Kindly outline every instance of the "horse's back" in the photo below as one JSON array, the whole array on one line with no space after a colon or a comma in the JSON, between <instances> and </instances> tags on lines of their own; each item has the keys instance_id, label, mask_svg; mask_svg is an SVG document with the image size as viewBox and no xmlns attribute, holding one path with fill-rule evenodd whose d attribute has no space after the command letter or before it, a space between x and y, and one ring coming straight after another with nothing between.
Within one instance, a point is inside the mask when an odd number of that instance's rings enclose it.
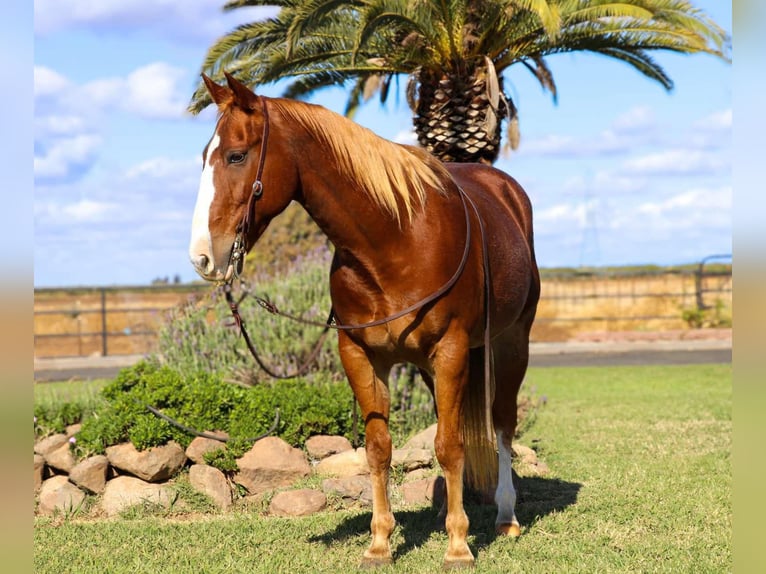
<instances>
[{"instance_id":1,"label":"horse's back","mask_svg":"<svg viewBox=\"0 0 766 574\"><path fill-rule=\"evenodd\" d=\"M475 201L485 217L491 217L491 213L496 212L497 206L503 206L509 211L531 247L532 239L532 208L530 200L524 189L513 177L498 169L487 165L472 163L446 163L445 167L458 185Z\"/></svg>"},{"instance_id":2,"label":"horse's back","mask_svg":"<svg viewBox=\"0 0 766 574\"><path fill-rule=\"evenodd\" d=\"M482 218L488 241L494 310L497 321L495 327L501 328L522 318L522 323L531 323L539 296L540 284L534 249L531 201L521 185L512 177L500 170L486 165L453 163L445 165L455 181L474 202Z\"/></svg>"}]
</instances>

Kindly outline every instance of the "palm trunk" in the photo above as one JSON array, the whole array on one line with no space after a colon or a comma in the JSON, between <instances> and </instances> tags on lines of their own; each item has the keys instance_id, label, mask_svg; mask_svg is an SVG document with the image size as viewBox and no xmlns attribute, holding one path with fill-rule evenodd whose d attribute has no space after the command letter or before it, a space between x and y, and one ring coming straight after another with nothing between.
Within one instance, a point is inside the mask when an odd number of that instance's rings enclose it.
<instances>
[{"instance_id":1,"label":"palm trunk","mask_svg":"<svg viewBox=\"0 0 766 574\"><path fill-rule=\"evenodd\" d=\"M502 130L502 120L511 113L511 121L515 121L515 108L502 96L502 78L494 74L494 68L481 66L476 68L467 76L422 72L415 78L418 83L418 100L413 107L414 113L413 123L420 145L444 162L468 162L493 164L499 156ZM491 86L492 76L496 79L495 87Z\"/></svg>"}]
</instances>

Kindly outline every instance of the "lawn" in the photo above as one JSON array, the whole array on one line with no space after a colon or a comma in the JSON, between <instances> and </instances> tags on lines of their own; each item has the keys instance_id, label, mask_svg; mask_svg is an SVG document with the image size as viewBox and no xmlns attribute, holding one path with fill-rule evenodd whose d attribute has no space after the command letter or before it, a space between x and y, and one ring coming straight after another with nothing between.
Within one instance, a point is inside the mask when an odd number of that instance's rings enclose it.
<instances>
[{"instance_id":1,"label":"lawn","mask_svg":"<svg viewBox=\"0 0 766 574\"><path fill-rule=\"evenodd\" d=\"M521 478L517 513L523 525L522 536L515 540L496 538L492 533L494 510L487 506L467 506L471 524L469 542L477 558L476 573L645 572L726 572L732 570L731 365L668 366L530 369L526 383L547 400L520 441L534 448L550 469L548 476ZM75 517L36 518L34 534L34 572L92 572L232 573L242 572L346 572L355 569L369 540L369 510L329 511L301 519L274 518L242 510L224 514L176 509L161 515L138 513L107 521ZM424 507L396 510L398 526L392 539L396 563L379 572L425 573L440 571L447 535L434 529L436 509Z\"/></svg>"}]
</instances>

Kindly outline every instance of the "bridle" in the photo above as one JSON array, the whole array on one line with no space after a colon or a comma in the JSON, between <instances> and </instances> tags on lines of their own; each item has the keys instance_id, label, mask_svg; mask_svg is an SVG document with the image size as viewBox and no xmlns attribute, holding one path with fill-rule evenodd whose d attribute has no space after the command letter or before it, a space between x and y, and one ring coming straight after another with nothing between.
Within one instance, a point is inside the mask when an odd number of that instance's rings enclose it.
<instances>
[{"instance_id":1,"label":"bridle","mask_svg":"<svg viewBox=\"0 0 766 574\"><path fill-rule=\"evenodd\" d=\"M247 249L246 241L250 226L255 218L256 203L263 196L264 186L262 182L269 132L269 118L266 97L260 97L264 119L260 155L255 179L246 211L236 229L236 234L230 257L234 272L224 283L224 294L233 316L251 354L262 369L272 377L280 379L294 378L305 373L317 355L330 329L349 331L383 325L415 311L433 302L448 292L455 284L463 273L469 257L472 230L469 206L473 209L478 221L481 235L485 290L485 305L484 360L486 395L485 399L489 400L490 370L491 366L490 321L491 294L487 242L484 225L476 204L459 185L455 184L461 200L465 216L466 234L464 249L457 269L446 283L436 291L415 303L389 316L361 324L339 324L332 308L326 322L322 323L282 312L271 302L256 296L257 302L271 313L308 325L322 327L323 331L307 359L294 373L286 374L277 373L262 360L251 340L239 311L238 306L231 293L231 282L234 277L239 277L238 268L243 265Z\"/></svg>"},{"instance_id":2,"label":"bridle","mask_svg":"<svg viewBox=\"0 0 766 574\"><path fill-rule=\"evenodd\" d=\"M263 186L262 179L266 156L270 122L265 97L261 96L262 110L264 119L260 155L255 179L252 185L251 192L246 210L241 221L237 226L235 238L230 255L229 264L233 266L233 273L227 284L235 277L239 277L239 268L244 265L244 259L247 252L247 238L251 224L255 217L256 202L263 196Z\"/></svg>"}]
</instances>

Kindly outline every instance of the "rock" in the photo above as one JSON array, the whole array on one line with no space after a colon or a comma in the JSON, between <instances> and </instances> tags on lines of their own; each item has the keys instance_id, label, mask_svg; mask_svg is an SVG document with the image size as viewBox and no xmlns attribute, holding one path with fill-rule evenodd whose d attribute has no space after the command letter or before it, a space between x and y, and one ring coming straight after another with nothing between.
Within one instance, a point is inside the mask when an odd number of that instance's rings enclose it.
<instances>
[{"instance_id":1,"label":"rock","mask_svg":"<svg viewBox=\"0 0 766 574\"><path fill-rule=\"evenodd\" d=\"M196 490L206 495L213 500L217 507L226 510L230 508L232 504L232 492L228 482L224 474L219 469L205 464L195 464L190 467L189 472L189 479L192 486Z\"/></svg>"},{"instance_id":2,"label":"rock","mask_svg":"<svg viewBox=\"0 0 766 574\"><path fill-rule=\"evenodd\" d=\"M46 463L51 467L57 470L69 473L75 465L75 460L70 448L70 444L67 442L54 449L47 452L44 456Z\"/></svg>"},{"instance_id":3,"label":"rock","mask_svg":"<svg viewBox=\"0 0 766 574\"><path fill-rule=\"evenodd\" d=\"M157 504L168 508L175 499L175 495L171 489L163 485L149 483L137 478L125 476L121 476L107 482L102 496L101 507L108 516L114 516L132 506L148 503Z\"/></svg>"},{"instance_id":4,"label":"rock","mask_svg":"<svg viewBox=\"0 0 766 574\"><path fill-rule=\"evenodd\" d=\"M283 440L277 437L267 437L255 443L251 450L236 461L239 469L234 478L235 482L245 487L251 495L277 488L291 485L297 480L310 475L311 468L303 451L292 447Z\"/></svg>"},{"instance_id":5,"label":"rock","mask_svg":"<svg viewBox=\"0 0 766 574\"><path fill-rule=\"evenodd\" d=\"M319 462L316 467L316 472L323 475L341 477L345 477L369 474L369 469L364 448L362 447L355 450L347 451L330 456Z\"/></svg>"},{"instance_id":6,"label":"rock","mask_svg":"<svg viewBox=\"0 0 766 574\"><path fill-rule=\"evenodd\" d=\"M413 448L408 448L404 449L395 449L392 453L391 467L400 467L405 471L410 471L420 468L431 467L434 456L431 451L425 449Z\"/></svg>"},{"instance_id":7,"label":"rock","mask_svg":"<svg viewBox=\"0 0 766 574\"><path fill-rule=\"evenodd\" d=\"M44 457L38 454L34 454L34 492L36 492L41 488L43 480L43 476L45 468L45 464Z\"/></svg>"},{"instance_id":8,"label":"rock","mask_svg":"<svg viewBox=\"0 0 766 574\"><path fill-rule=\"evenodd\" d=\"M538 460L537 456L534 450L526 446L519 444L514 443L512 446L513 456L519 459L523 464L533 465L537 464Z\"/></svg>"},{"instance_id":9,"label":"rock","mask_svg":"<svg viewBox=\"0 0 766 574\"><path fill-rule=\"evenodd\" d=\"M298 490L290 490L281 492L275 495L272 500L269 507L269 512L274 515L279 516L306 516L321 511L326 507L327 501L325 494L319 491L308 489L302 489Z\"/></svg>"},{"instance_id":10,"label":"rock","mask_svg":"<svg viewBox=\"0 0 766 574\"><path fill-rule=\"evenodd\" d=\"M185 452L186 456L196 464L206 464L204 460L204 454L218 450L226 449L226 445L225 442L203 437L196 437L189 445ZM220 432L219 434L223 437L229 438L226 433Z\"/></svg>"},{"instance_id":11,"label":"rock","mask_svg":"<svg viewBox=\"0 0 766 574\"><path fill-rule=\"evenodd\" d=\"M42 514L47 515L53 515L56 511L65 513L75 511L81 506L85 499L85 494L73 484L69 482L67 476L59 475L51 478L43 482L40 490L38 511Z\"/></svg>"},{"instance_id":12,"label":"rock","mask_svg":"<svg viewBox=\"0 0 766 574\"><path fill-rule=\"evenodd\" d=\"M99 494L103 492L106 485L109 463L107 457L103 455L95 455L82 461L72 468L69 474L69 478L74 484L87 491L95 494Z\"/></svg>"},{"instance_id":13,"label":"rock","mask_svg":"<svg viewBox=\"0 0 766 574\"><path fill-rule=\"evenodd\" d=\"M331 455L351 450L354 448L346 437L339 436L316 435L309 438L305 443L306 449L310 458L316 460L321 460L326 458Z\"/></svg>"},{"instance_id":14,"label":"rock","mask_svg":"<svg viewBox=\"0 0 766 574\"><path fill-rule=\"evenodd\" d=\"M325 494L338 496L346 502L360 502L367 505L372 505L372 490L370 478L366 476L359 475L342 478L329 478L322 481L322 489Z\"/></svg>"},{"instance_id":15,"label":"rock","mask_svg":"<svg viewBox=\"0 0 766 574\"><path fill-rule=\"evenodd\" d=\"M401 485L400 489L404 502L409 505L430 504L437 498L439 485L441 477L433 476L432 477L406 482Z\"/></svg>"},{"instance_id":16,"label":"rock","mask_svg":"<svg viewBox=\"0 0 766 574\"><path fill-rule=\"evenodd\" d=\"M82 423L78 423L67 426L65 430L65 433L67 437L71 437L75 435L80 431L82 427Z\"/></svg>"},{"instance_id":17,"label":"rock","mask_svg":"<svg viewBox=\"0 0 766 574\"><path fill-rule=\"evenodd\" d=\"M434 441L436 436L437 426L435 422L434 424L412 437L402 446L402 449L424 449L429 450L432 454L434 451Z\"/></svg>"},{"instance_id":18,"label":"rock","mask_svg":"<svg viewBox=\"0 0 766 574\"><path fill-rule=\"evenodd\" d=\"M64 434L54 434L37 441L34 446L34 453L44 456L49 452L58 448L67 443L69 438Z\"/></svg>"},{"instance_id":19,"label":"rock","mask_svg":"<svg viewBox=\"0 0 766 574\"><path fill-rule=\"evenodd\" d=\"M151 448L144 451L139 451L130 443L125 443L106 448L106 455L111 465L149 482L157 482L167 480L176 474L184 465L186 461L186 456L181 446L173 440L165 445Z\"/></svg>"}]
</instances>

